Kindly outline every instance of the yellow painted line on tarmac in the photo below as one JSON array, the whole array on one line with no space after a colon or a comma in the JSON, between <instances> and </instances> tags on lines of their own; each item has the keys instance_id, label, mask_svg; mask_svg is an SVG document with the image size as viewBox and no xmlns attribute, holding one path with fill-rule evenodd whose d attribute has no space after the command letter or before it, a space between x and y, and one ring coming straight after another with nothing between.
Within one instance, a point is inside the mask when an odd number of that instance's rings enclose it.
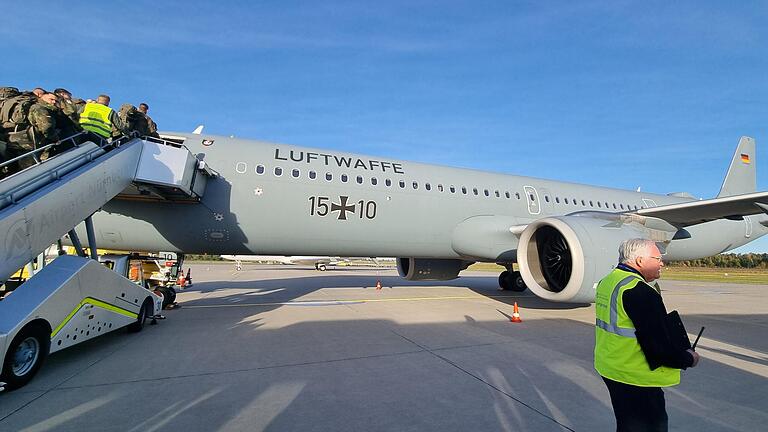
<instances>
[{"instance_id":1,"label":"yellow painted line on tarmac","mask_svg":"<svg viewBox=\"0 0 768 432\"><path fill-rule=\"evenodd\" d=\"M434 297L416 297L398 298L376 299L333 300L316 300L300 301L280 302L260 303L238 304L195 305L185 305L182 307L186 309L195 308L209 308L232 307L255 307L278 306L318 306L341 305L366 303L387 302L427 301L444 300L480 299L488 297L477 295L471 296L456 296Z\"/></svg>"}]
</instances>

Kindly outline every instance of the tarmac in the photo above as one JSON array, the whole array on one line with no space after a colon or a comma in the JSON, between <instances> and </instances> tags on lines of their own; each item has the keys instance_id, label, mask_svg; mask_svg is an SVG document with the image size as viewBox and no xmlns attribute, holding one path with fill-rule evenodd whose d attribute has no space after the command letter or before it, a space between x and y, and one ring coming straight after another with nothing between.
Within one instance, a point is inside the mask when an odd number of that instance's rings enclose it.
<instances>
[{"instance_id":1,"label":"tarmac","mask_svg":"<svg viewBox=\"0 0 768 432\"><path fill-rule=\"evenodd\" d=\"M191 264L193 284L177 295L181 308L164 312L167 318L135 335L121 330L51 355L36 379L20 390L0 393L0 431L468 431L603 431L616 430L607 390L593 368L594 307L544 302L529 293L498 292L496 273L468 272L457 280L445 282L407 282L392 269L338 267L321 273L307 267L247 265L238 273L232 264ZM691 334L707 326L697 348L703 359L698 367L684 371L681 385L665 390L671 431L758 431L768 425L768 286L661 281L668 310L677 309ZM519 304L522 323L509 322L515 300ZM384 287L375 289L377 277Z\"/></svg>"}]
</instances>

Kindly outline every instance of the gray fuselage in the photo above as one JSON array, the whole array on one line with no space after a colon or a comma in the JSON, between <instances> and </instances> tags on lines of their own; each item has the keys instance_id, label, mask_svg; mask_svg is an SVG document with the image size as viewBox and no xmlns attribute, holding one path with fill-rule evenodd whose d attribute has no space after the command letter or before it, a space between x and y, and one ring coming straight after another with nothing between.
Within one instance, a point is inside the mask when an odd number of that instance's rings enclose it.
<instances>
[{"instance_id":1,"label":"gray fuselage","mask_svg":"<svg viewBox=\"0 0 768 432\"><path fill-rule=\"evenodd\" d=\"M495 261L495 257L461 256L452 247L452 235L456 226L467 218L480 215L506 216L514 224L523 225L540 218L584 211L627 212L646 207L691 201L693 199L448 167L225 137L173 133L186 139L183 144L221 175L209 181L201 203L176 203L121 197L111 200L94 218L99 248L220 254L375 256L449 258ZM740 221L722 220L687 227L692 238L673 241L667 251L668 259L689 259L712 255L740 246L765 234L768 229L759 223L767 218L758 214Z\"/></svg>"}]
</instances>

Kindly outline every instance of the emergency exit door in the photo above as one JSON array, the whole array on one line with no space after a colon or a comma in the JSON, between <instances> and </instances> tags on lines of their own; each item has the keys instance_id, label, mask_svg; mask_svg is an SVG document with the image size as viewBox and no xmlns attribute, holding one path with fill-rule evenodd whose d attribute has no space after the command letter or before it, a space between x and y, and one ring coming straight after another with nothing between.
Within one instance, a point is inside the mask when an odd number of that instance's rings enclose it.
<instances>
[{"instance_id":1,"label":"emergency exit door","mask_svg":"<svg viewBox=\"0 0 768 432\"><path fill-rule=\"evenodd\" d=\"M536 190L533 186L524 186L524 190L526 198L528 211L531 215L536 215L540 214L541 210L540 202L538 194Z\"/></svg>"}]
</instances>

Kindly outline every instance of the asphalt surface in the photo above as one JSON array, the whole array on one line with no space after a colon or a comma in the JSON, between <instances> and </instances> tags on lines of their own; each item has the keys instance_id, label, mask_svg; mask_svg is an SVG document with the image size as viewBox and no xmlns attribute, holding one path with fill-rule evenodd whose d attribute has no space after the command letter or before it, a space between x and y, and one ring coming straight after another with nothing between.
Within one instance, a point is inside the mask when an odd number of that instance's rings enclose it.
<instances>
[{"instance_id":1,"label":"asphalt surface","mask_svg":"<svg viewBox=\"0 0 768 432\"><path fill-rule=\"evenodd\" d=\"M615 429L608 393L592 366L594 311L590 305L563 305L544 302L527 293L497 292L496 273L471 272L449 283L404 282L393 269L340 268L322 273L305 267L247 265L238 273L231 264L192 264L193 285L177 295L182 308L164 312L168 318L133 335L120 330L50 356L39 375L25 388L0 394L0 431L410 431L606 431ZM768 312L765 286L713 284L661 281L667 307L679 311L691 334L704 324L707 328L697 348L703 358L699 366L683 372L682 384L665 391L671 431L763 431L768 421ZM509 323L514 301L519 303L523 323ZM379 276L384 288L374 288Z\"/></svg>"}]
</instances>

